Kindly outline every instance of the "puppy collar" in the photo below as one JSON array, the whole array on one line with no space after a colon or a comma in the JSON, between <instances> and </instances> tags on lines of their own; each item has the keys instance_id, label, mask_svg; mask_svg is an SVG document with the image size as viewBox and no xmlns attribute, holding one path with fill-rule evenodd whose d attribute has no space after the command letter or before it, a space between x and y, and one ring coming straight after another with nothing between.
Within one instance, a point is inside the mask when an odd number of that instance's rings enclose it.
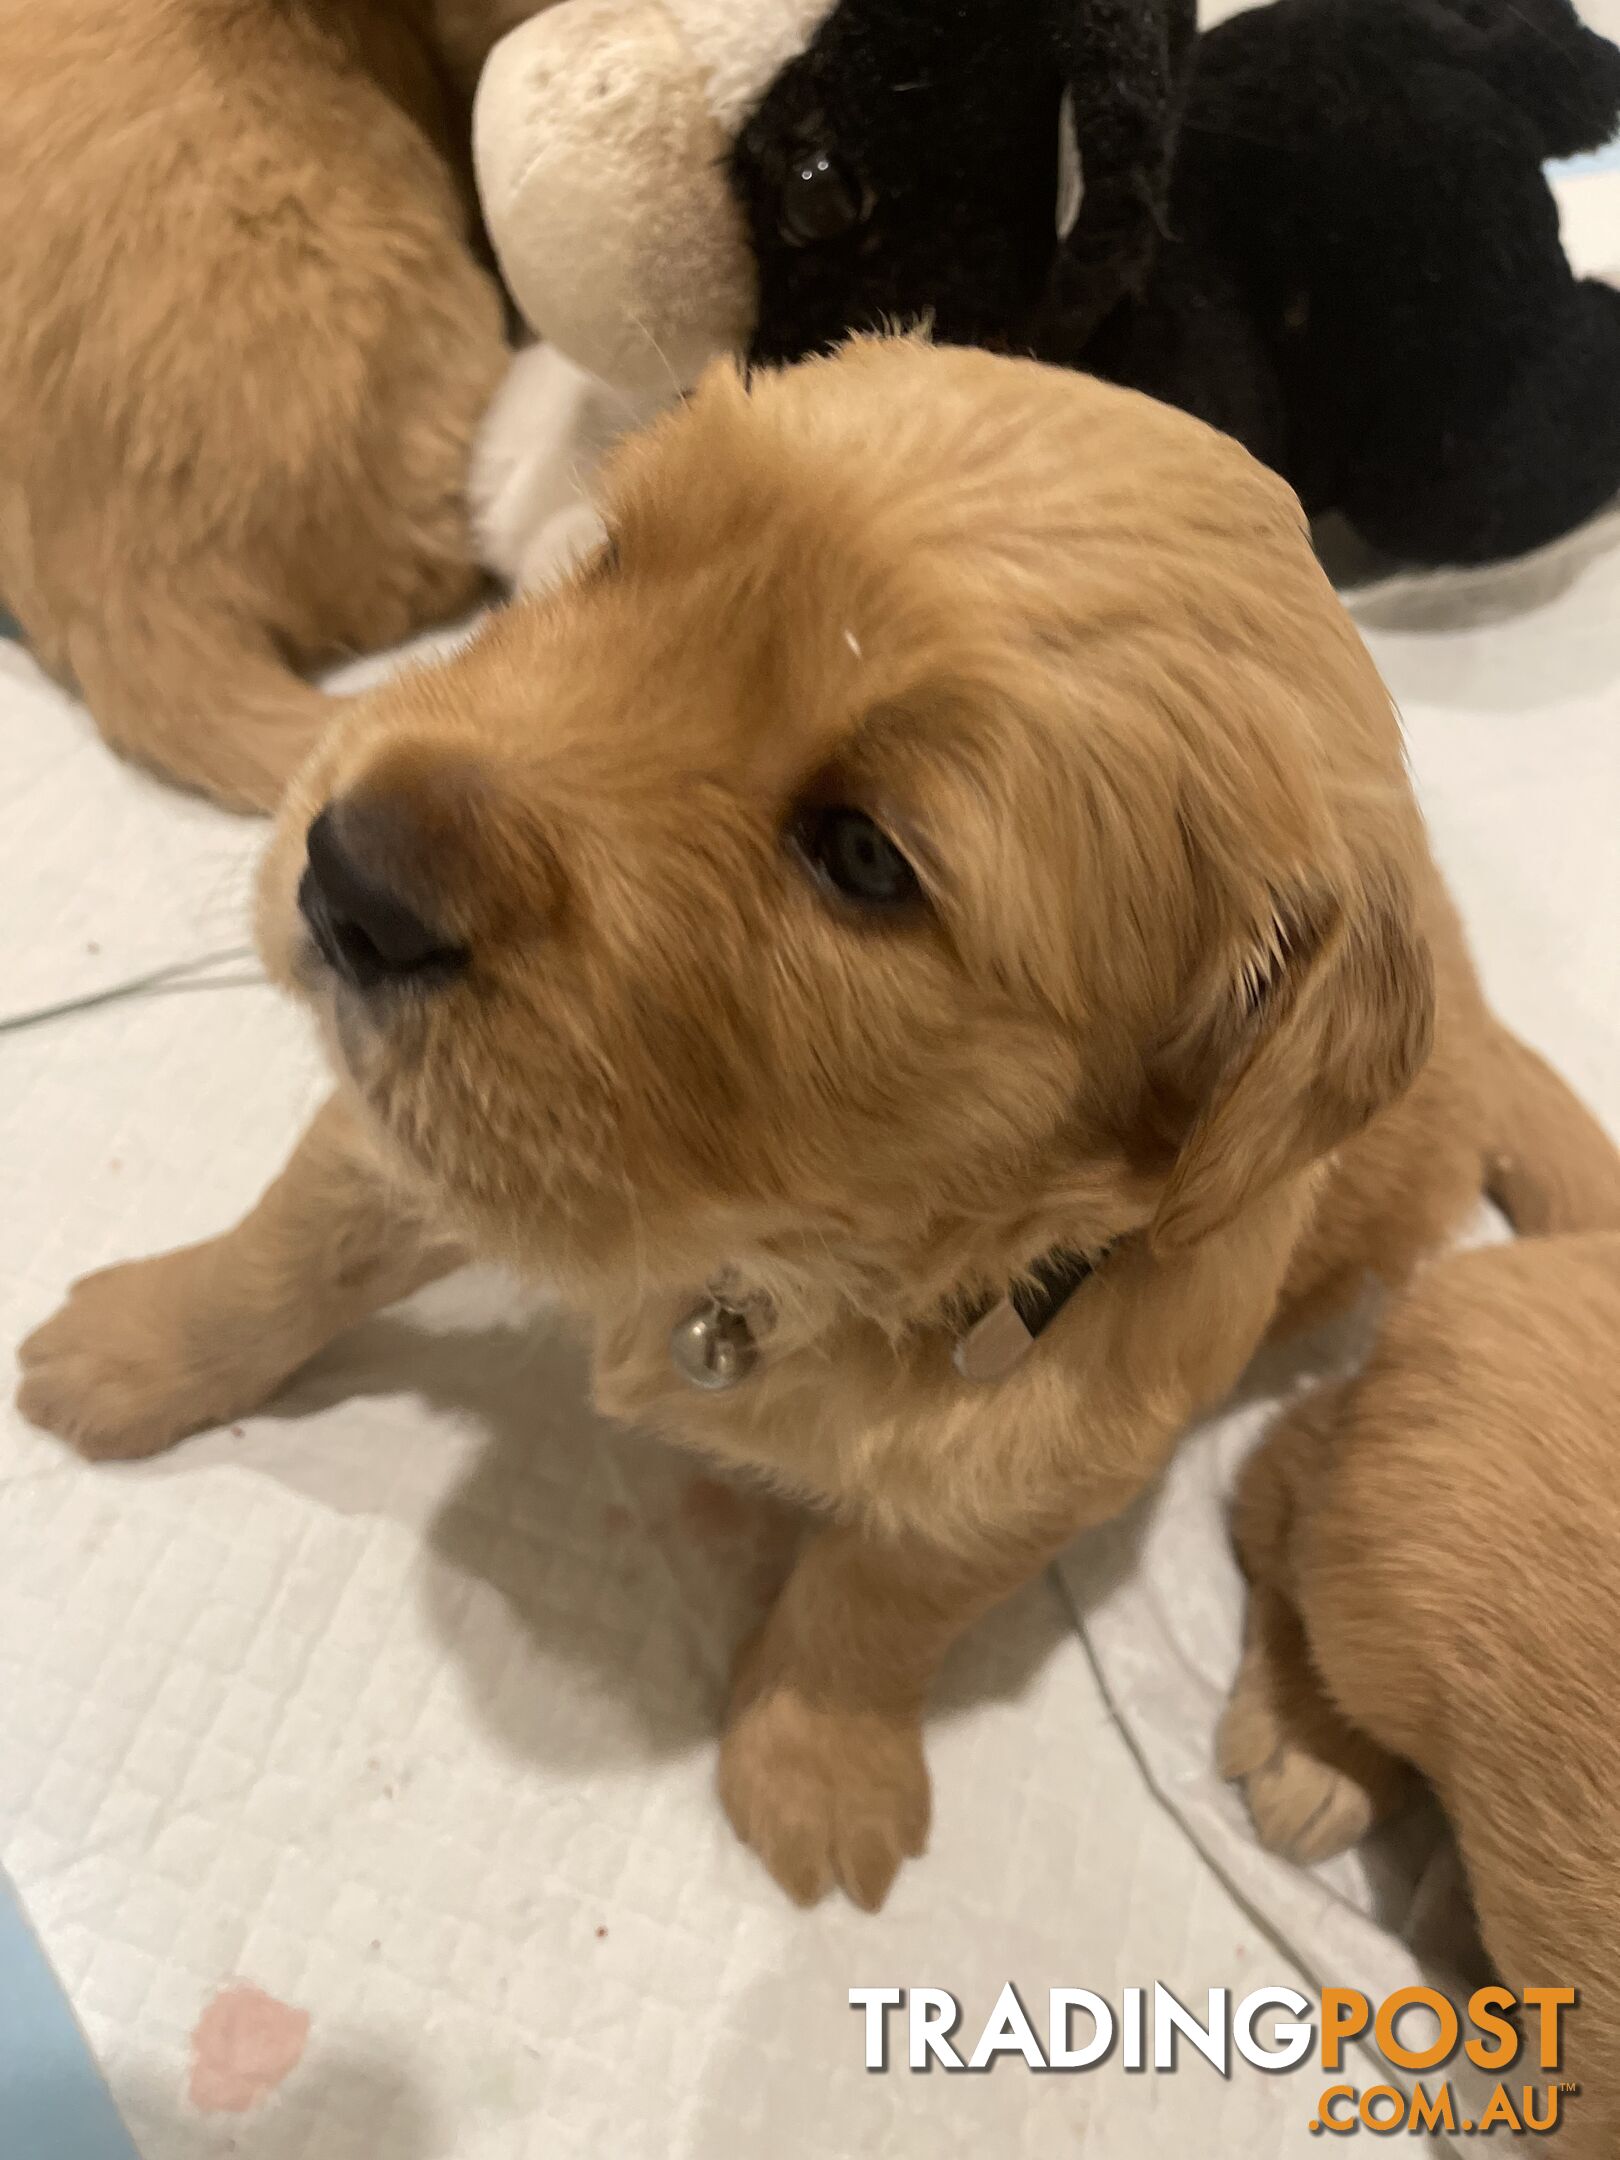
<instances>
[{"instance_id":1,"label":"puppy collar","mask_svg":"<svg viewBox=\"0 0 1620 2160\"><path fill-rule=\"evenodd\" d=\"M1067 1248L1054 1248L1033 1264L1026 1279L1014 1284L1005 1295L980 1314L955 1341L952 1362L962 1378L979 1383L1000 1379L1027 1355L1037 1340L1106 1258L1107 1247L1090 1254Z\"/></svg>"},{"instance_id":2,"label":"puppy collar","mask_svg":"<svg viewBox=\"0 0 1620 2160\"><path fill-rule=\"evenodd\" d=\"M1013 1285L1005 1296L975 1314L953 1345L952 1362L959 1376L973 1383L989 1383L1011 1372L1108 1255L1106 1246L1092 1254L1056 1247L1032 1265L1027 1278ZM769 1331L773 1316L768 1298L740 1291L731 1276L712 1279L703 1298L672 1330L669 1347L672 1365L687 1383L705 1392L726 1392L748 1378L759 1362L761 1337Z\"/></svg>"}]
</instances>

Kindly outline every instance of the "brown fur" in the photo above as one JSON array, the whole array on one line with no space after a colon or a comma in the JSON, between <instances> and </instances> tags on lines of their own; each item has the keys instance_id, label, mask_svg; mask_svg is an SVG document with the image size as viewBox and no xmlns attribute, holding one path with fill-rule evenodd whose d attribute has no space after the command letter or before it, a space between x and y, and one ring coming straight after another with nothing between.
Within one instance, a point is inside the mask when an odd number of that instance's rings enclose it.
<instances>
[{"instance_id":1,"label":"brown fur","mask_svg":"<svg viewBox=\"0 0 1620 2160\"><path fill-rule=\"evenodd\" d=\"M1620 1742L1611 1690L1620 1662L1620 1493L1615 1474L1620 1425L1620 1234L1587 1234L1476 1252L1431 1269L1393 1311L1362 1379L1313 1397L1275 1430L1246 1469L1235 1514L1240 1547L1271 1640L1259 1656L1256 1635L1222 1737L1227 1770L1242 1778L1263 1837L1304 1858L1343 1847L1396 1802L1414 1764L1433 1785L1459 1837L1486 1946L1508 1986L1578 1986L1563 2074L1581 2087L1565 2107L1559 2152L1609 2158L1620 2145Z\"/></svg>"},{"instance_id":2,"label":"brown fur","mask_svg":"<svg viewBox=\"0 0 1620 2160\"><path fill-rule=\"evenodd\" d=\"M1532 1186L1537 1162L1620 1189L1608 1143L1549 1076L1530 1125L1509 1133L1525 1093L1495 1086L1497 1042L1428 852L1387 694L1314 560L1293 497L1232 444L1148 400L1027 363L878 340L745 386L728 370L621 454L605 490L614 547L558 594L512 606L461 655L368 697L293 788L262 879L261 940L270 967L319 1014L343 1080L318 1142L249 1221L164 1281L161 1262L92 1279L25 1349L24 1411L94 1454L143 1452L227 1410L233 1325L246 1348L238 1411L358 1309L365 1261L342 1227L401 1213L374 1296L395 1295L415 1223L448 1220L465 1244L553 1281L594 1325L598 1400L810 1501L829 1518L741 1669L721 1769L731 1818L798 1897L836 1883L873 1905L927 1829L919 1711L940 1657L964 1626L1154 1477L1189 1418L1224 1394L1271 1325L1381 1271L1397 1279L1469 1208L1510 1135ZM328 803L359 856L474 956L466 976L429 994L339 995L313 959L293 902L309 820ZM830 794L875 811L920 867L928 905L878 922L828 903L783 841L796 804ZM964 1385L949 1360L962 1312L1056 1244L1117 1248L1023 1366L994 1388ZM727 1398L694 1395L670 1371L668 1330L721 1269L773 1298L778 1318L759 1372Z\"/></svg>"},{"instance_id":3,"label":"brown fur","mask_svg":"<svg viewBox=\"0 0 1620 2160\"><path fill-rule=\"evenodd\" d=\"M294 670L392 642L471 603L481 587L463 499L471 441L504 366L502 301L471 252L465 105L478 58L499 30L534 7L469 0L407 0L5 0L0 7L0 232L0 591L45 667L81 692L114 747L231 805L271 808L333 710Z\"/></svg>"}]
</instances>

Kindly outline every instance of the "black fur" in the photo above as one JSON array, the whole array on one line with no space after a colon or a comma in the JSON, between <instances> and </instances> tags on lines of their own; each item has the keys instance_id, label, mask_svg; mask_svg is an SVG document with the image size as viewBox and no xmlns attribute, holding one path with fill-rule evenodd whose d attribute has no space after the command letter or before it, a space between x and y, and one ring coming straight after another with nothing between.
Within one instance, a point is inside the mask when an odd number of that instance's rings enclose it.
<instances>
[{"instance_id":1,"label":"black fur","mask_svg":"<svg viewBox=\"0 0 1620 2160\"><path fill-rule=\"evenodd\" d=\"M1063 259L1066 306L1088 329L1142 278L1166 216L1176 90L1192 45L1193 0L841 0L804 53L785 66L738 137L730 175L753 241L762 291L751 359L777 362L830 346L850 329L930 320L942 341L1028 348L1054 283L1059 101L1071 82L1080 134L1109 145L1109 173L1099 175ZM842 233L806 246L793 231L793 175L826 151L861 213Z\"/></svg>"},{"instance_id":2,"label":"black fur","mask_svg":"<svg viewBox=\"0 0 1620 2160\"><path fill-rule=\"evenodd\" d=\"M848 329L932 317L940 338L1027 350L1143 388L1225 427L1291 480L1312 512L1340 509L1375 546L1416 562L1479 562L1555 538L1620 491L1620 293L1571 275L1542 161L1602 144L1620 119L1620 51L1581 24L1567 0L1283 0L1232 19L1198 40L1177 142L1174 88L1187 11L1097 0L843 0L807 53L782 73L739 140L733 176L753 233L761 282L755 357L784 360L827 345ZM837 241L788 248L776 229L784 154L809 133L859 180L861 221ZM1058 98L1073 83L1086 203L1068 249L1053 234Z\"/></svg>"}]
</instances>

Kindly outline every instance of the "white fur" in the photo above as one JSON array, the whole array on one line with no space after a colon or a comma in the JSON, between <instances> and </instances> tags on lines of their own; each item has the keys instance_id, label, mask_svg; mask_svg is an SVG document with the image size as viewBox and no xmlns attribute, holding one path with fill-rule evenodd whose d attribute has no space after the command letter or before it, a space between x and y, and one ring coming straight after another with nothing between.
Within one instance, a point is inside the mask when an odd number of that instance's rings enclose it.
<instances>
[{"instance_id":1,"label":"white fur","mask_svg":"<svg viewBox=\"0 0 1620 2160\"><path fill-rule=\"evenodd\" d=\"M1059 108L1058 187L1055 222L1057 237L1066 241L1078 221L1084 197L1083 164L1075 120L1072 91L1065 89Z\"/></svg>"},{"instance_id":2,"label":"white fur","mask_svg":"<svg viewBox=\"0 0 1620 2160\"><path fill-rule=\"evenodd\" d=\"M591 373L638 390L687 387L714 353L746 343L754 314L754 277L750 251L722 170L727 140L706 106L701 73L667 9L655 0L569 0L519 27L495 49L481 79L474 114L474 154L487 223L509 285L531 325Z\"/></svg>"},{"instance_id":3,"label":"white fur","mask_svg":"<svg viewBox=\"0 0 1620 2160\"><path fill-rule=\"evenodd\" d=\"M734 135L787 63L805 50L833 10L837 0L735 0L665 0L705 78L705 95L711 114L728 135Z\"/></svg>"},{"instance_id":4,"label":"white fur","mask_svg":"<svg viewBox=\"0 0 1620 2160\"><path fill-rule=\"evenodd\" d=\"M488 227L509 285L533 328L593 374L639 391L688 387L711 357L746 346L756 311L755 269L743 222L726 180L725 161L737 128L786 62L803 47L830 10L828 0L570 0L523 23L496 46L481 78L474 114L475 163Z\"/></svg>"},{"instance_id":5,"label":"white fur","mask_svg":"<svg viewBox=\"0 0 1620 2160\"><path fill-rule=\"evenodd\" d=\"M589 493L602 458L619 436L651 416L663 400L618 393L589 376L554 348L537 344L518 353L487 414L473 458L468 490L482 560L519 590L541 590L600 542L605 531Z\"/></svg>"}]
</instances>

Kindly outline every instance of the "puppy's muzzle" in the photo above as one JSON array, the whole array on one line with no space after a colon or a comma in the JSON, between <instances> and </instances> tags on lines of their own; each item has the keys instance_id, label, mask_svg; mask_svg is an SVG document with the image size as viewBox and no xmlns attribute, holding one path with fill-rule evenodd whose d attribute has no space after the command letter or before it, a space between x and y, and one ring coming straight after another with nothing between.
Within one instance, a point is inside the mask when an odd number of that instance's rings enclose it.
<instances>
[{"instance_id":1,"label":"puppy's muzzle","mask_svg":"<svg viewBox=\"0 0 1620 2160\"><path fill-rule=\"evenodd\" d=\"M360 993L402 983L427 989L450 980L468 964L467 949L445 936L403 893L398 873L390 863L386 833L363 806L339 802L323 810L310 826L306 839L306 865L298 887L297 904L320 956L341 980Z\"/></svg>"}]
</instances>

